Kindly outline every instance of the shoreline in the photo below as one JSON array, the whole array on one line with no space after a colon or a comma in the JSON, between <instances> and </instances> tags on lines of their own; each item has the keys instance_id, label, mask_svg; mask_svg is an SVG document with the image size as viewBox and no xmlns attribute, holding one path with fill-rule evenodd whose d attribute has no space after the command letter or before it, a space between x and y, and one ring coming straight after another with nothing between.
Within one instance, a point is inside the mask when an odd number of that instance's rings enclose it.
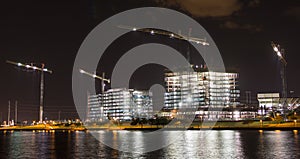
<instances>
[{"instance_id":1,"label":"shoreline","mask_svg":"<svg viewBox=\"0 0 300 159\"><path fill-rule=\"evenodd\" d=\"M35 128L0 128L0 132L7 131L35 131L40 132L40 131L44 132L59 131L95 131L99 130L116 131L124 131L122 130L129 131L154 131L162 129L160 128L143 128L133 127L119 128L113 127L115 128L100 128L102 127L96 128L87 128L83 127L85 128L59 128L55 129ZM208 130L262 130L273 131L277 130L286 131L291 131L295 130L300 131L300 127L206 127L198 128L191 127L187 128L164 128L163 132L164 131L178 131L189 130L193 131Z\"/></svg>"},{"instance_id":2,"label":"shoreline","mask_svg":"<svg viewBox=\"0 0 300 159\"><path fill-rule=\"evenodd\" d=\"M28 126L16 126L0 127L0 132L3 131L80 131L107 130L111 131L115 130L142 131L153 131L158 130L163 128L167 131L178 130L300 130L300 123L294 122L283 122L285 123L270 121L262 121L264 122L256 121L247 122L243 121L220 121L218 122L207 122L203 123L199 122L193 122L190 126L178 125L150 125L146 124L142 125L131 125L130 123L110 124L99 124L75 126L63 126L44 124Z\"/></svg>"},{"instance_id":3,"label":"shoreline","mask_svg":"<svg viewBox=\"0 0 300 159\"><path fill-rule=\"evenodd\" d=\"M113 129L99 128L97 129L0 129L0 132L11 131L25 131L44 132L56 132L54 131L61 132L68 132L87 131L95 131L99 130L114 131L155 131L160 129L154 128L133 128L117 129ZM266 131L278 131L276 130L283 131L300 131L300 128L199 128L190 128L186 129L172 128L167 128L162 131L182 131L186 130L193 131L197 131L220 130L238 130L261 131L259 130Z\"/></svg>"}]
</instances>

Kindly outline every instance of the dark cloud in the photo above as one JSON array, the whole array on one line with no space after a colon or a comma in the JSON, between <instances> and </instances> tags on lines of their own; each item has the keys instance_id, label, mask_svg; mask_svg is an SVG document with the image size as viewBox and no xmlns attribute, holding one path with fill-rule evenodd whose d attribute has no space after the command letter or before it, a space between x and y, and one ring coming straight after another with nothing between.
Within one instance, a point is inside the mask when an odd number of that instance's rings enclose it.
<instances>
[{"instance_id":1,"label":"dark cloud","mask_svg":"<svg viewBox=\"0 0 300 159\"><path fill-rule=\"evenodd\" d=\"M248 2L248 6L251 7L256 7L260 5L261 1L262 0L251 0Z\"/></svg>"},{"instance_id":2,"label":"dark cloud","mask_svg":"<svg viewBox=\"0 0 300 159\"><path fill-rule=\"evenodd\" d=\"M250 24L239 24L235 22L231 21L226 21L225 23L220 26L223 28L232 29L247 30L251 31L258 32L262 30L262 27L260 26L258 26Z\"/></svg>"},{"instance_id":3,"label":"dark cloud","mask_svg":"<svg viewBox=\"0 0 300 159\"><path fill-rule=\"evenodd\" d=\"M238 11L242 8L243 4L238 1L240 0L225 0L227 1L221 0L156 0L156 2L163 6L169 7L174 6L172 7L177 7L183 10L188 12L192 15L196 17L223 17L232 15L234 12Z\"/></svg>"},{"instance_id":4,"label":"dark cloud","mask_svg":"<svg viewBox=\"0 0 300 159\"><path fill-rule=\"evenodd\" d=\"M285 10L285 15L294 17L298 19L299 21L300 19L300 6L295 6L297 7L293 7L289 8L286 12Z\"/></svg>"},{"instance_id":5,"label":"dark cloud","mask_svg":"<svg viewBox=\"0 0 300 159\"><path fill-rule=\"evenodd\" d=\"M244 7L257 7L261 4L261 0L154 0L160 5L166 7L175 7L185 11L196 17L223 17L230 16L234 13L239 11L240 10Z\"/></svg>"}]
</instances>

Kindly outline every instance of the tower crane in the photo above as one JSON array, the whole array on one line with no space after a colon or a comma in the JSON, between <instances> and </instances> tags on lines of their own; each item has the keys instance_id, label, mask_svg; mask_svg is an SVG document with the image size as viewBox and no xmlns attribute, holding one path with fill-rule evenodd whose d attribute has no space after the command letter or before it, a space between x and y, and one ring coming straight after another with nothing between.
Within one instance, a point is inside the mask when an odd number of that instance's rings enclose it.
<instances>
[{"instance_id":1,"label":"tower crane","mask_svg":"<svg viewBox=\"0 0 300 159\"><path fill-rule=\"evenodd\" d=\"M280 48L280 45L278 44L273 43L275 42L271 42L271 45L274 51L277 55L282 64L281 67L281 73L282 85L282 89L283 105L283 111L284 117L286 120L286 116L287 104L286 102L287 98L287 85L286 74L286 70L287 62L285 58L285 54L284 49Z\"/></svg>"},{"instance_id":2,"label":"tower crane","mask_svg":"<svg viewBox=\"0 0 300 159\"><path fill-rule=\"evenodd\" d=\"M91 77L95 79L97 79L101 80L102 89L101 90L102 95L101 102L102 109L101 110L102 112L100 113L103 118L103 97L105 89L105 84L104 82L110 83L110 79L106 79L105 77L105 73L103 71L102 76L103 77L98 76L95 72L94 74L86 71L82 69L79 69L79 72L82 74L84 74ZM89 114L89 111L86 113Z\"/></svg>"},{"instance_id":3,"label":"tower crane","mask_svg":"<svg viewBox=\"0 0 300 159\"><path fill-rule=\"evenodd\" d=\"M42 62L41 67L36 66L32 64L28 65L30 64L25 64L17 62L7 60L6 63L18 66L19 67L23 67L27 69L31 69L34 70L39 71L41 76L40 81L40 98L39 115L39 122L42 123L43 121L43 115L44 99L44 72L50 73L50 74L54 73L52 71L47 69L46 67L45 69L45 64L43 64Z\"/></svg>"},{"instance_id":4,"label":"tower crane","mask_svg":"<svg viewBox=\"0 0 300 159\"><path fill-rule=\"evenodd\" d=\"M133 31L137 31L147 33L149 33L153 35L159 35L169 37L169 38L181 40L190 42L203 45L203 46L207 46L211 45L206 41L205 37L204 39L199 38L191 37L191 29L189 30L189 34L188 36L181 34L181 32L177 33L179 34L174 34L174 33L162 30L146 28L141 28L129 26L121 25L117 26L122 29L125 29ZM188 62L190 62L190 49L188 44L187 57Z\"/></svg>"},{"instance_id":5,"label":"tower crane","mask_svg":"<svg viewBox=\"0 0 300 159\"><path fill-rule=\"evenodd\" d=\"M95 74L91 73L88 72L82 69L79 69L79 72L83 74L87 75L93 78L101 80L102 90L101 88L102 95L104 93L105 89L105 83L103 82L107 82L110 83L110 79L106 79L105 76L105 72L102 73L102 77L99 76Z\"/></svg>"},{"instance_id":6,"label":"tower crane","mask_svg":"<svg viewBox=\"0 0 300 159\"><path fill-rule=\"evenodd\" d=\"M174 33L162 30L147 28L141 28L129 26L119 25L118 27L122 29L126 29L128 30L141 32L148 33L152 35L159 35L171 38L171 39L175 39L189 42L202 45L204 46L208 46L210 45L206 40L206 38L203 39L192 37L191 36L192 29L189 29L189 33L188 36L181 34L180 30L178 34L174 34ZM192 93L190 73L188 71L188 86L189 90L187 93L186 99L190 99ZM190 45L191 44L187 43L187 50L186 57L188 62L191 63L190 52ZM193 65L189 64L190 65L186 67L193 67ZM188 102L191 102L191 100L188 100ZM198 67L197 65L196 68Z\"/></svg>"},{"instance_id":7,"label":"tower crane","mask_svg":"<svg viewBox=\"0 0 300 159\"><path fill-rule=\"evenodd\" d=\"M207 41L206 43L206 39L202 39L188 36L184 35L180 33L176 34L166 31L154 29L144 28L133 27L129 26L120 25L117 27L124 29L135 31L143 32L148 33L155 35L155 34L164 36L176 39L192 42L198 44L203 44L201 45L205 46L210 44Z\"/></svg>"}]
</instances>

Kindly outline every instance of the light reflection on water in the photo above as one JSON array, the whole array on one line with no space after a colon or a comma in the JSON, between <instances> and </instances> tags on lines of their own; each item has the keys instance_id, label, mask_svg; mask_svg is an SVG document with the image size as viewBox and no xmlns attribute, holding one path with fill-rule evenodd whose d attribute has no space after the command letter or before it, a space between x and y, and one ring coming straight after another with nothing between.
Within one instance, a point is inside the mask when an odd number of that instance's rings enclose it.
<instances>
[{"instance_id":1,"label":"light reflection on water","mask_svg":"<svg viewBox=\"0 0 300 159\"><path fill-rule=\"evenodd\" d=\"M243 131L223 130L221 131L169 131L163 132L168 136L165 140L176 137L180 134L184 134L180 138L170 145L162 149L143 154L122 152L112 149L97 141L93 136L86 132L33 132L25 131L5 132L0 132L0 158L187 158L191 159L196 158L280 158L300 158L300 154L299 135L298 131ZM123 147L131 147L134 149L144 148L147 144L143 136L146 132L138 131L97 131L99 138L104 139L111 136L115 144L119 144ZM122 137L122 143L116 142ZM134 136L133 140L125 140L132 139L131 136Z\"/></svg>"}]
</instances>

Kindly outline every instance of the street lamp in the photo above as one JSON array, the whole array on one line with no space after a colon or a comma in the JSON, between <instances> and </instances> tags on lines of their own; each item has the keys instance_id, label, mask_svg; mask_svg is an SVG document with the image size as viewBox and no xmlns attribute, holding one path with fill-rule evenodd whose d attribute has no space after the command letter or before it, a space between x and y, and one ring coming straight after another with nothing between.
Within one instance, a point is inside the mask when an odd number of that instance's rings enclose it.
<instances>
[{"instance_id":1,"label":"street lamp","mask_svg":"<svg viewBox=\"0 0 300 159\"><path fill-rule=\"evenodd\" d=\"M260 123L261 127L263 127L263 120L261 118Z\"/></svg>"},{"instance_id":2,"label":"street lamp","mask_svg":"<svg viewBox=\"0 0 300 159\"><path fill-rule=\"evenodd\" d=\"M47 69L43 63L42 62L41 67L35 66L32 64L31 65L19 63L7 60L6 63L12 64L17 66L20 67L24 67L28 69L36 70L41 72L40 90L40 98L39 115L39 122L42 123L43 121L43 113L44 97L44 72L48 72L48 73L52 74L52 71Z\"/></svg>"},{"instance_id":3,"label":"street lamp","mask_svg":"<svg viewBox=\"0 0 300 159\"><path fill-rule=\"evenodd\" d=\"M283 104L283 109L284 119L286 119L286 108L287 110L286 106L287 92L287 87L286 74L286 70L287 62L285 58L284 48L283 50L282 48L281 50L280 45L276 44L273 42L271 42L271 45L273 49L277 55L279 59L281 62L281 74L282 84L283 90L282 88Z\"/></svg>"}]
</instances>

